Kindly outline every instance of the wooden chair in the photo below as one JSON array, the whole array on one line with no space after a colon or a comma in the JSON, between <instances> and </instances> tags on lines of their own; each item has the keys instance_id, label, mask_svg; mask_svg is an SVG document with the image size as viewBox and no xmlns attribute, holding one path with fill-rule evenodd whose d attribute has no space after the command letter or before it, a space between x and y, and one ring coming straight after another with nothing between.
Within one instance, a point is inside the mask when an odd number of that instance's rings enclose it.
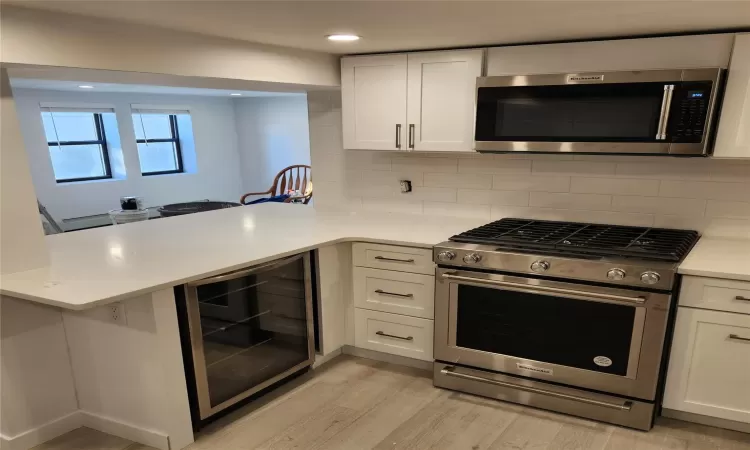
<instances>
[{"instance_id":1,"label":"wooden chair","mask_svg":"<svg viewBox=\"0 0 750 450\"><path fill-rule=\"evenodd\" d=\"M259 192L247 193L241 197L240 201L244 206L247 197L251 196L266 195L275 196L284 194L291 190L301 191L305 194L303 203L308 204L312 196L311 166L306 165L292 165L280 171L273 180L273 184L267 191ZM290 197L284 201L288 203L295 199Z\"/></svg>"}]
</instances>

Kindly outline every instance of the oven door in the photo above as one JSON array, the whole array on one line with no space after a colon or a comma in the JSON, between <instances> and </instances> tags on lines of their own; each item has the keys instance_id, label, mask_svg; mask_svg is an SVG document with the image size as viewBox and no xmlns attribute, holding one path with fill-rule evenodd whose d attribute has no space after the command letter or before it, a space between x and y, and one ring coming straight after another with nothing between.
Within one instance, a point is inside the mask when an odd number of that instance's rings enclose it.
<instances>
[{"instance_id":1,"label":"oven door","mask_svg":"<svg viewBox=\"0 0 750 450\"><path fill-rule=\"evenodd\" d=\"M655 395L671 298L669 294L620 289L488 273L438 268L436 277L435 338L434 354L436 360L644 399L653 400Z\"/></svg>"}]
</instances>

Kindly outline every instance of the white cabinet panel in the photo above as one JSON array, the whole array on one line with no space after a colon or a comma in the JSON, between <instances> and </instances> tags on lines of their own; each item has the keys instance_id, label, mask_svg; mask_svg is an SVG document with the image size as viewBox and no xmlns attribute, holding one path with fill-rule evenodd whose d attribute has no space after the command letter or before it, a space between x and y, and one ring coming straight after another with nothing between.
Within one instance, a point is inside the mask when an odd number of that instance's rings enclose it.
<instances>
[{"instance_id":1,"label":"white cabinet panel","mask_svg":"<svg viewBox=\"0 0 750 450\"><path fill-rule=\"evenodd\" d=\"M417 151L473 151L473 141L475 106L475 92L476 80L482 73L483 49L454 51L417 53L408 55L408 96L407 107L408 131L407 135L409 149Z\"/></svg>"},{"instance_id":2,"label":"white cabinet panel","mask_svg":"<svg viewBox=\"0 0 750 450\"><path fill-rule=\"evenodd\" d=\"M342 58L342 116L344 149L394 150L405 149L405 142L407 71L407 55L401 54Z\"/></svg>"},{"instance_id":3,"label":"white cabinet panel","mask_svg":"<svg viewBox=\"0 0 750 450\"><path fill-rule=\"evenodd\" d=\"M644 70L661 69L719 67L727 67L732 47L733 34L718 34L714 35L701 35L568 43L489 48L487 59L487 75L492 76L552 73Z\"/></svg>"},{"instance_id":4,"label":"white cabinet panel","mask_svg":"<svg viewBox=\"0 0 750 450\"><path fill-rule=\"evenodd\" d=\"M418 248L366 243L353 243L353 261L355 266L367 267L404 272L420 273L428 275L434 275L435 267L433 261L431 249Z\"/></svg>"},{"instance_id":5,"label":"white cabinet panel","mask_svg":"<svg viewBox=\"0 0 750 450\"><path fill-rule=\"evenodd\" d=\"M723 419L750 423L750 316L738 314L679 307L663 405L666 408Z\"/></svg>"},{"instance_id":6,"label":"white cabinet panel","mask_svg":"<svg viewBox=\"0 0 750 450\"><path fill-rule=\"evenodd\" d=\"M356 347L428 361L433 361L433 338L434 326L432 320L355 308L355 343Z\"/></svg>"},{"instance_id":7,"label":"white cabinet panel","mask_svg":"<svg viewBox=\"0 0 750 450\"><path fill-rule=\"evenodd\" d=\"M750 33L736 36L721 113L719 117L719 126L713 156L719 158L745 158L750 159Z\"/></svg>"},{"instance_id":8,"label":"white cabinet panel","mask_svg":"<svg viewBox=\"0 0 750 450\"><path fill-rule=\"evenodd\" d=\"M707 309L746 314L750 314L750 282L690 276L685 276L682 281L679 305Z\"/></svg>"},{"instance_id":9,"label":"white cabinet panel","mask_svg":"<svg viewBox=\"0 0 750 450\"><path fill-rule=\"evenodd\" d=\"M356 307L361 308L432 319L434 315L434 289L435 283L434 276L403 272L399 272L360 267L355 267L353 277L354 303Z\"/></svg>"}]
</instances>

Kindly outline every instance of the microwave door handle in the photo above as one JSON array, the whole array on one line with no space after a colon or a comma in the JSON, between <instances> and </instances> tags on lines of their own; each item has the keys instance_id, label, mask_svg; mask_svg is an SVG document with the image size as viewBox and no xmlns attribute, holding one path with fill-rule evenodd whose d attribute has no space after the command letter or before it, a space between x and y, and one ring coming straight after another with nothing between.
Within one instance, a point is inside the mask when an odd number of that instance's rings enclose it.
<instances>
[{"instance_id":1,"label":"microwave door handle","mask_svg":"<svg viewBox=\"0 0 750 450\"><path fill-rule=\"evenodd\" d=\"M657 128L656 140L666 140L666 129L668 124L668 120L671 107L671 102L674 89L674 85L670 84L664 85L664 89L659 120Z\"/></svg>"},{"instance_id":2,"label":"microwave door handle","mask_svg":"<svg viewBox=\"0 0 750 450\"><path fill-rule=\"evenodd\" d=\"M263 264L244 269L208 278L194 281L186 283L190 287L195 287L207 284L228 281L244 277L256 273L275 269L303 257L304 255L300 254Z\"/></svg>"}]
</instances>

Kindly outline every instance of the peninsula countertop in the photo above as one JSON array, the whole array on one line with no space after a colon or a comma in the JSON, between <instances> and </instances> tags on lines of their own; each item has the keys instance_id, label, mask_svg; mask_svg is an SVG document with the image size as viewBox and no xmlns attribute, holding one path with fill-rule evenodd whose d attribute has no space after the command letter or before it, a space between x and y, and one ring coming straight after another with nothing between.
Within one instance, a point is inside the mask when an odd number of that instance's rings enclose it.
<instances>
[{"instance_id":1,"label":"peninsula countertop","mask_svg":"<svg viewBox=\"0 0 750 450\"><path fill-rule=\"evenodd\" d=\"M308 206L269 203L247 207L241 207L55 235L46 236L50 257L49 265L42 268L0 276L0 294L68 309L81 310L124 299L340 242L360 241L430 248L453 235L485 223L487 219L458 219L387 213L320 211Z\"/></svg>"},{"instance_id":2,"label":"peninsula countertop","mask_svg":"<svg viewBox=\"0 0 750 450\"><path fill-rule=\"evenodd\" d=\"M710 237L702 237L678 268L678 272L684 275L690 275L744 281L750 281L750 240L720 238Z\"/></svg>"}]
</instances>

